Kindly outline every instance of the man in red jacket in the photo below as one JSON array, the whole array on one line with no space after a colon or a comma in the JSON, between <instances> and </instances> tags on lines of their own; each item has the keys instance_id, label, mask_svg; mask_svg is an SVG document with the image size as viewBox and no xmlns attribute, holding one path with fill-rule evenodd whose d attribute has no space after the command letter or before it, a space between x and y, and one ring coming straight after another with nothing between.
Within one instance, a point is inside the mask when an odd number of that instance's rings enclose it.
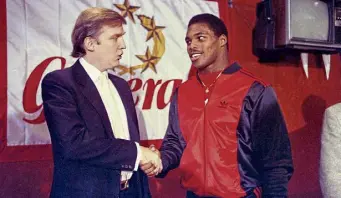
<instances>
[{"instance_id":1,"label":"man in red jacket","mask_svg":"<svg viewBox=\"0 0 341 198\"><path fill-rule=\"evenodd\" d=\"M178 88L173 97L170 108L168 128L160 150L163 168L158 177L163 177L172 169L179 167L181 176L181 184L187 191L187 197L287 197L287 184L293 172L293 167L290 144L287 129L273 88L243 69L236 63L230 63L228 59L228 40L226 27L218 17L210 14L201 14L195 16L190 20L186 37L187 50L192 63L197 69L197 73ZM150 176L157 174L151 167L141 167Z\"/></svg>"}]
</instances>

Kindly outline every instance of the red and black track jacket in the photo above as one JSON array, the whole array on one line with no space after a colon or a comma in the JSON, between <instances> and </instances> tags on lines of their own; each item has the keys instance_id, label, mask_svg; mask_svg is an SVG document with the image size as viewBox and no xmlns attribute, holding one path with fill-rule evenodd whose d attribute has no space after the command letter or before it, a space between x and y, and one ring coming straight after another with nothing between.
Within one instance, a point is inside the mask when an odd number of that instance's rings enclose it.
<instances>
[{"instance_id":1,"label":"red and black track jacket","mask_svg":"<svg viewBox=\"0 0 341 198\"><path fill-rule=\"evenodd\" d=\"M287 184L293 172L293 167L290 144L287 129L275 94L273 89L244 70L236 62L223 71L222 75L217 80L206 106L204 102L205 98L204 89L198 77L191 78L179 87L172 99L169 115L169 123L166 134L160 149L163 166L163 170L159 177L164 177L170 170L179 166L182 186L200 196L231 197L287 197Z\"/></svg>"}]
</instances>

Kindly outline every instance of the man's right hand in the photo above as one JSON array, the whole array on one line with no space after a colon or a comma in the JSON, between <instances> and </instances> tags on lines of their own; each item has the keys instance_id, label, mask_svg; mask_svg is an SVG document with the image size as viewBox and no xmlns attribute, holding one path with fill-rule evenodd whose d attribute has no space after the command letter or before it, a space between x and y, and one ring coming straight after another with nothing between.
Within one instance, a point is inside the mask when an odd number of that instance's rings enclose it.
<instances>
[{"instance_id":1,"label":"man's right hand","mask_svg":"<svg viewBox=\"0 0 341 198\"><path fill-rule=\"evenodd\" d=\"M158 154L159 153L152 150L152 149L141 146L140 145L142 155L141 157L140 166L143 171L149 176L154 176L161 172L162 170L162 162Z\"/></svg>"}]
</instances>

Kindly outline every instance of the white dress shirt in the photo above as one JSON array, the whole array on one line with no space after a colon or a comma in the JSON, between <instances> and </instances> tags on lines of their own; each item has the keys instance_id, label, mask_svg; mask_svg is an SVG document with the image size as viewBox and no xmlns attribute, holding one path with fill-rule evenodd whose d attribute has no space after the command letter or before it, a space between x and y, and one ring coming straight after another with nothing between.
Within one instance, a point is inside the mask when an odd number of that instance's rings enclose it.
<instances>
[{"instance_id":1,"label":"white dress shirt","mask_svg":"<svg viewBox=\"0 0 341 198\"><path fill-rule=\"evenodd\" d=\"M109 118L112 130L116 139L123 139L130 140L130 136L126 112L123 103L119 94L116 88L108 77L108 71L101 72L94 66L90 64L84 59L80 57L79 61L91 79L94 83L99 93ZM141 151L138 143L135 141L137 149L137 158L135 164L134 171L137 171L139 162L141 157ZM121 171L121 181L124 181L130 179L132 175L132 171Z\"/></svg>"}]
</instances>

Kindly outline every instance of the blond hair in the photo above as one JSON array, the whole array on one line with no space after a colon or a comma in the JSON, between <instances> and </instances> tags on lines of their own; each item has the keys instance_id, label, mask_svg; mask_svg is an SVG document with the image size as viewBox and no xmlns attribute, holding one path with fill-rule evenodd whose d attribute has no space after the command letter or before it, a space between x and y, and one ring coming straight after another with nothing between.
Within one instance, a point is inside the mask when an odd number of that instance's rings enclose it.
<instances>
[{"instance_id":1,"label":"blond hair","mask_svg":"<svg viewBox=\"0 0 341 198\"><path fill-rule=\"evenodd\" d=\"M73 50L70 56L77 58L84 56L86 52L83 45L85 37L90 37L97 38L101 32L100 32L103 26L109 26L116 27L126 23L125 19L119 14L111 9L95 7L91 7L81 12L77 19L73 29L71 37L73 46Z\"/></svg>"}]
</instances>

